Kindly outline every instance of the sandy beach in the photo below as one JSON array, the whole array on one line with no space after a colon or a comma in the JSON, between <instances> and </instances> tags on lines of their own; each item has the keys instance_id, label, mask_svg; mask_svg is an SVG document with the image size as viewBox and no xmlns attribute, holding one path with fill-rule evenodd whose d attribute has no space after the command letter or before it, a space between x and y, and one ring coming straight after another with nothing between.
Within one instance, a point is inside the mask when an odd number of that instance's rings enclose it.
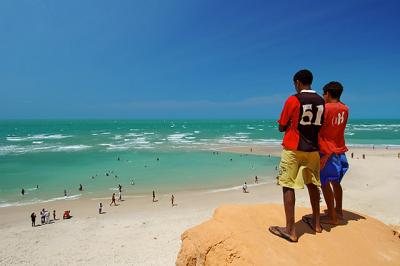
<instances>
[{"instance_id":1,"label":"sandy beach","mask_svg":"<svg viewBox=\"0 0 400 266\"><path fill-rule=\"evenodd\" d=\"M181 243L180 236L185 230L202 222L211 217L215 208L223 204L249 204L282 203L281 190L270 177L260 176L260 184L254 185L254 177L247 177L250 193L242 193L239 183L238 188L202 191L189 191L174 193L177 206L171 207L170 194L157 195L157 202L152 202L151 190L147 195L126 195L124 200L117 206L109 206L110 198L98 199L65 200L25 206L0 208L0 227L2 234L0 245L0 265L44 265L108 265L112 264L147 265L174 265ZM344 208L369 215L387 224L395 226L400 224L400 195L397 191L400 186L400 160L398 156L400 149L370 148L351 148L348 153L350 168L342 183L344 190ZM53 223L31 228L30 215L34 210L38 216L36 223L40 224L39 212L41 208L57 211L58 220ZM247 147L224 148L224 151L279 156L281 148ZM297 206L309 207L307 190L298 190L297 195ZM71 210L72 219L62 220L62 210ZM105 214L98 215L98 202L103 202ZM350 153L354 153L354 159L350 158ZM364 153L367 159L361 158Z\"/></svg>"}]
</instances>

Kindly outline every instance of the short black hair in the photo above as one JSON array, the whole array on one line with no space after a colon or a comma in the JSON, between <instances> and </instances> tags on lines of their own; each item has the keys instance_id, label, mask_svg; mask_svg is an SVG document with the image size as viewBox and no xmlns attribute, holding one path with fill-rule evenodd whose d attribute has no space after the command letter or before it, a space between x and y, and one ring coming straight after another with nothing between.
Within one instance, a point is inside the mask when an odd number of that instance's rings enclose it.
<instances>
[{"instance_id":1,"label":"short black hair","mask_svg":"<svg viewBox=\"0 0 400 266\"><path fill-rule=\"evenodd\" d=\"M341 83L336 81L331 81L323 87L323 91L325 95L328 91L330 95L330 96L335 99L340 99L341 95L343 91L343 87Z\"/></svg>"},{"instance_id":2,"label":"short black hair","mask_svg":"<svg viewBox=\"0 0 400 266\"><path fill-rule=\"evenodd\" d=\"M313 76L311 72L312 71L306 70L308 69L304 69L299 71L293 76L293 81L296 82L296 79L304 85L311 85L313 80Z\"/></svg>"}]
</instances>

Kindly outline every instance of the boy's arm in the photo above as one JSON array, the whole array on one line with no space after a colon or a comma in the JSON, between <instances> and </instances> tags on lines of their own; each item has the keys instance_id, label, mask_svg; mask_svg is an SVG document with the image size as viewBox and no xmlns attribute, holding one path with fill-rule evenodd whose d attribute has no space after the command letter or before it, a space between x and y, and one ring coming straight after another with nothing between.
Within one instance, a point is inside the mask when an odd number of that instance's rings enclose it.
<instances>
[{"instance_id":1,"label":"boy's arm","mask_svg":"<svg viewBox=\"0 0 400 266\"><path fill-rule=\"evenodd\" d=\"M291 125L291 119L293 112L294 107L296 103L297 98L293 96L290 96L286 101L281 113L280 119L278 120L279 126L279 131L281 132L285 132Z\"/></svg>"}]
</instances>

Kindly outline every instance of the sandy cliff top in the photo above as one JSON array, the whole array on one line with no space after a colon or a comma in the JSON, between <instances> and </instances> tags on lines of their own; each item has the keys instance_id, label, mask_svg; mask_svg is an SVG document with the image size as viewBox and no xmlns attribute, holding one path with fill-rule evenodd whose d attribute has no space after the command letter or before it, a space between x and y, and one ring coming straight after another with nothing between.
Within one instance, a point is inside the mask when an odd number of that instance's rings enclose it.
<instances>
[{"instance_id":1,"label":"sandy cliff top","mask_svg":"<svg viewBox=\"0 0 400 266\"><path fill-rule=\"evenodd\" d=\"M325 230L320 234L315 234L306 224L301 221L301 216L312 212L308 209L302 208L296 208L296 225L299 243L291 243L281 238L276 237L266 230L272 225L284 226L284 211L282 205L227 205L216 209L212 219L186 231L181 235L182 245L176 263L178 265L307 265L400 265L400 238L390 227L373 218L346 211L345 220L341 225L334 227L324 225Z\"/></svg>"}]
</instances>

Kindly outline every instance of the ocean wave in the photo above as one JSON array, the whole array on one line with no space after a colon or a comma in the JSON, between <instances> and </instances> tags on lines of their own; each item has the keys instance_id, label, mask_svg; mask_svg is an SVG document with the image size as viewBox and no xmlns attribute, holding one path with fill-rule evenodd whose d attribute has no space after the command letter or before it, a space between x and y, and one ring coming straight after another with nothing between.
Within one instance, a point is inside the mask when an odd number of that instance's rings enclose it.
<instances>
[{"instance_id":1,"label":"ocean wave","mask_svg":"<svg viewBox=\"0 0 400 266\"><path fill-rule=\"evenodd\" d=\"M68 146L61 146L56 148L55 151L74 151L85 150L91 148L91 146L85 145L70 145Z\"/></svg>"},{"instance_id":2,"label":"ocean wave","mask_svg":"<svg viewBox=\"0 0 400 266\"><path fill-rule=\"evenodd\" d=\"M123 143L118 144L104 143L98 145L102 146L106 146L107 147L106 149L111 151L115 150L116 151L133 150L138 149L152 149L155 147L151 145L149 145L149 142L144 140L134 140L134 141Z\"/></svg>"},{"instance_id":3,"label":"ocean wave","mask_svg":"<svg viewBox=\"0 0 400 266\"><path fill-rule=\"evenodd\" d=\"M53 134L36 134L38 135L29 136L29 135L25 137L9 136L6 138L8 141L12 141L16 142L25 141L39 140L52 139L61 139L73 137L71 135Z\"/></svg>"},{"instance_id":4,"label":"ocean wave","mask_svg":"<svg viewBox=\"0 0 400 266\"><path fill-rule=\"evenodd\" d=\"M143 136L143 134L137 133L129 133L124 136L129 137L138 137Z\"/></svg>"},{"instance_id":5,"label":"ocean wave","mask_svg":"<svg viewBox=\"0 0 400 266\"><path fill-rule=\"evenodd\" d=\"M348 126L357 127L399 127L400 129L400 124L348 124Z\"/></svg>"},{"instance_id":6,"label":"ocean wave","mask_svg":"<svg viewBox=\"0 0 400 266\"><path fill-rule=\"evenodd\" d=\"M122 139L122 136L120 135L116 135L112 138L115 140L119 140Z\"/></svg>"},{"instance_id":7,"label":"ocean wave","mask_svg":"<svg viewBox=\"0 0 400 266\"><path fill-rule=\"evenodd\" d=\"M205 191L205 193L216 193L230 191L237 190L241 190L243 186L244 185L241 185L237 186L223 188L215 189ZM247 184L248 189L249 188L254 187L265 184L267 184L270 182L260 182L257 184ZM269 176L268 178L270 178Z\"/></svg>"},{"instance_id":8,"label":"ocean wave","mask_svg":"<svg viewBox=\"0 0 400 266\"><path fill-rule=\"evenodd\" d=\"M66 196L52 198L45 200L40 199L36 198L32 199L33 200L24 201L10 202L6 202L0 203L0 208L8 207L21 206L30 205L35 204L52 202L62 200L75 200L80 198L81 196L81 194L77 194L77 195Z\"/></svg>"},{"instance_id":9,"label":"ocean wave","mask_svg":"<svg viewBox=\"0 0 400 266\"><path fill-rule=\"evenodd\" d=\"M187 143L192 143L192 141L188 139L188 137L194 135L191 133L181 133L177 132L174 134L170 134L172 135L167 136L168 141L169 141L176 144Z\"/></svg>"},{"instance_id":10,"label":"ocean wave","mask_svg":"<svg viewBox=\"0 0 400 266\"><path fill-rule=\"evenodd\" d=\"M13 154L22 154L38 152L59 152L74 151L78 151L87 149L91 148L91 146L85 145L73 145L61 146L53 145L49 146L31 145L25 146L11 145L8 145L4 146L0 146L0 155Z\"/></svg>"}]
</instances>

